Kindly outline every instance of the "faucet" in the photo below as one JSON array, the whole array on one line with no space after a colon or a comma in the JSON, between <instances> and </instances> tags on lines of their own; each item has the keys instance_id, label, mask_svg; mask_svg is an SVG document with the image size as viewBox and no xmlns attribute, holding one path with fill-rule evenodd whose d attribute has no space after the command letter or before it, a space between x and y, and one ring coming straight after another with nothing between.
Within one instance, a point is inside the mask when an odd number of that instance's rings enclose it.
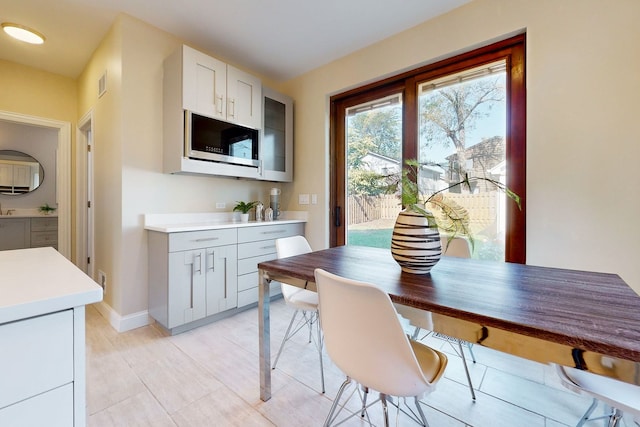
<instances>
[{"instance_id":1,"label":"faucet","mask_svg":"<svg viewBox=\"0 0 640 427\"><path fill-rule=\"evenodd\" d=\"M5 212L7 216L13 215L11 214L16 211L15 210L15 209L9 209Z\"/></svg>"}]
</instances>

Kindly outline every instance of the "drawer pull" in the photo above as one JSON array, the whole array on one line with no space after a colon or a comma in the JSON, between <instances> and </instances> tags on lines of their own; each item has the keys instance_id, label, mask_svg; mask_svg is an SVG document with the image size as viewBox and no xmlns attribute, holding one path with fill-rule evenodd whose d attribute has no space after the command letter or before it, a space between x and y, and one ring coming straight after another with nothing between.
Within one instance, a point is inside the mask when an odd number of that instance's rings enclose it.
<instances>
[{"instance_id":1,"label":"drawer pull","mask_svg":"<svg viewBox=\"0 0 640 427\"><path fill-rule=\"evenodd\" d=\"M211 241L218 240L220 239L217 237L212 237L210 238L204 238L194 240L197 242Z\"/></svg>"},{"instance_id":2,"label":"drawer pull","mask_svg":"<svg viewBox=\"0 0 640 427\"><path fill-rule=\"evenodd\" d=\"M259 248L262 250L271 249L275 249L275 245L268 245L270 246L265 246Z\"/></svg>"},{"instance_id":3,"label":"drawer pull","mask_svg":"<svg viewBox=\"0 0 640 427\"><path fill-rule=\"evenodd\" d=\"M274 230L272 231L264 231L260 233L262 234L277 234L286 232L286 230Z\"/></svg>"}]
</instances>

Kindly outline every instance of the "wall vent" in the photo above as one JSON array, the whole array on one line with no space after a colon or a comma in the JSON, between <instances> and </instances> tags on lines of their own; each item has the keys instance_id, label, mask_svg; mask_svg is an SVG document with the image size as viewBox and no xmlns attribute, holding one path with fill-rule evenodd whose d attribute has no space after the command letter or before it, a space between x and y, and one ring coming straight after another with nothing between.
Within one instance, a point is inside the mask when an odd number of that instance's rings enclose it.
<instances>
[{"instance_id":1,"label":"wall vent","mask_svg":"<svg viewBox=\"0 0 640 427\"><path fill-rule=\"evenodd\" d=\"M100 78L98 82L98 97L100 98L106 92L107 88L107 72L105 71L103 75Z\"/></svg>"}]
</instances>

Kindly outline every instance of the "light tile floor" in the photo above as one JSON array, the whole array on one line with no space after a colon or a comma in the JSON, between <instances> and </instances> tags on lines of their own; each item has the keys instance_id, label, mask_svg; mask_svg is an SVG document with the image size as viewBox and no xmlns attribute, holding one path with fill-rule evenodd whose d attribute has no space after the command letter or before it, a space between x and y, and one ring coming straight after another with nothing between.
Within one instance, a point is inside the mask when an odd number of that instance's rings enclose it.
<instances>
[{"instance_id":1,"label":"light tile floor","mask_svg":"<svg viewBox=\"0 0 640 427\"><path fill-rule=\"evenodd\" d=\"M258 348L258 311L254 308L211 324L170 337L153 325L118 334L93 306L87 308L87 401L88 427L125 426L283 426L321 426L344 376L325 355L326 394L321 394L318 361L314 345L307 343L305 334L299 334L287 344L276 369L272 373L272 399L263 403L259 398ZM472 402L461 360L446 341L428 335L424 342L449 354L449 365L436 390L423 399L425 413L431 427L550 427L573 426L589 405L590 399L579 396L563 388L550 367L477 346L473 347L478 362L469 365L478 401ZM274 357L292 313L281 299L271 303L272 353ZM365 425L360 419L353 419L343 425L350 426ZM405 417L400 417L399 425L415 425ZM636 427L632 420L625 420L624 426ZM587 423L587 426L602 426L602 421ZM379 426L379 413L372 416Z\"/></svg>"}]
</instances>

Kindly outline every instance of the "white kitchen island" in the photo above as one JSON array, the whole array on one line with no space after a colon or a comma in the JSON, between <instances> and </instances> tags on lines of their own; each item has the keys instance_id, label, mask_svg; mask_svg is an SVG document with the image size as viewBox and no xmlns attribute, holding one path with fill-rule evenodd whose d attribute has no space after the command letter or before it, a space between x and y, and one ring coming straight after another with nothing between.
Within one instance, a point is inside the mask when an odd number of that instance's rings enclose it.
<instances>
[{"instance_id":1,"label":"white kitchen island","mask_svg":"<svg viewBox=\"0 0 640 427\"><path fill-rule=\"evenodd\" d=\"M102 300L102 289L89 277L52 247L0 251L0 426L86 426L86 417L85 305Z\"/></svg>"}]
</instances>

